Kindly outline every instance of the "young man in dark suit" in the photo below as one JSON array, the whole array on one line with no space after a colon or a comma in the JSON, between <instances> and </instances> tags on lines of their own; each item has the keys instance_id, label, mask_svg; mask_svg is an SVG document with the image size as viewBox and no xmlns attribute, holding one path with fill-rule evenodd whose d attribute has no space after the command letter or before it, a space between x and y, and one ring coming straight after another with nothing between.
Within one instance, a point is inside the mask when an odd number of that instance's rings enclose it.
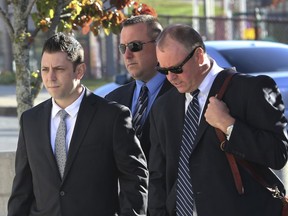
<instances>
[{"instance_id":1,"label":"young man in dark suit","mask_svg":"<svg viewBox=\"0 0 288 216\"><path fill-rule=\"evenodd\" d=\"M155 100L173 86L166 79L165 75L158 73L155 69L158 62L156 56L156 49L155 40L162 30L162 27L156 18L150 15L140 15L138 16L132 16L123 22L120 37L120 42L119 49L122 54L126 68L134 81L120 87L108 94L105 98L122 104L130 108L133 116L133 125L147 159L149 158L150 143L149 136L149 118L148 118L150 110ZM141 97L141 89L143 86L147 87L148 91L147 95L148 99L146 104L147 106L141 117L137 114L139 100ZM137 124L137 119L139 120L140 124Z\"/></svg>"},{"instance_id":2,"label":"young man in dark suit","mask_svg":"<svg viewBox=\"0 0 288 216\"><path fill-rule=\"evenodd\" d=\"M252 165L268 174L270 172L268 168L281 169L287 161L287 152L288 144L286 127L287 121L284 116L284 107L280 92L275 83L270 77L264 76L255 77L243 74L236 74L232 79L222 102L217 98L217 94L227 75L227 71L218 66L216 62L207 55L201 36L189 25L174 24L165 28L158 38L156 51L159 64L158 71L166 74L167 78L176 88L168 92L156 101L151 111L150 116L151 149L149 163L149 169L148 210L151 216L166 215L173 216L177 215L220 216L252 216L256 215L267 216L280 216L282 203L280 199L273 198L271 193L238 165L244 188L244 193L236 191L234 180L225 152L229 153L240 159L247 161ZM227 142L220 146L220 142L215 132L216 127L226 134Z\"/></svg>"},{"instance_id":3,"label":"young man in dark suit","mask_svg":"<svg viewBox=\"0 0 288 216\"><path fill-rule=\"evenodd\" d=\"M84 75L86 68L83 48L77 40L71 36L59 33L46 40L43 48L41 64L41 75L45 86L52 98L23 113L20 122L21 127L16 155L16 173L13 184L12 192L8 205L8 216L75 216L84 215L82 216L146 215L147 201L147 182L148 174L146 160L143 152L132 128L130 112L128 108L113 102L109 102L93 94L85 87L80 82ZM60 113L64 113L63 121Z\"/></svg>"}]
</instances>

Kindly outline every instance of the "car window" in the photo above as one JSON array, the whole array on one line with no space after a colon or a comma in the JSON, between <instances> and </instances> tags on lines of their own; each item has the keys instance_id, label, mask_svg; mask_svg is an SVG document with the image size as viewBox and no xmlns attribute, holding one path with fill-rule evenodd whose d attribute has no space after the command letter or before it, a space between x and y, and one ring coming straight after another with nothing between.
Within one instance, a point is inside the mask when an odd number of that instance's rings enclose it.
<instances>
[{"instance_id":1,"label":"car window","mask_svg":"<svg viewBox=\"0 0 288 216\"><path fill-rule=\"evenodd\" d=\"M288 62L287 58L288 54L288 49L281 48L277 47L275 48L271 47L267 48L261 48L254 47L250 48L233 49L225 50L220 50L219 53L233 66L235 66L238 71L244 73L256 73L276 71L288 71Z\"/></svg>"}]
</instances>

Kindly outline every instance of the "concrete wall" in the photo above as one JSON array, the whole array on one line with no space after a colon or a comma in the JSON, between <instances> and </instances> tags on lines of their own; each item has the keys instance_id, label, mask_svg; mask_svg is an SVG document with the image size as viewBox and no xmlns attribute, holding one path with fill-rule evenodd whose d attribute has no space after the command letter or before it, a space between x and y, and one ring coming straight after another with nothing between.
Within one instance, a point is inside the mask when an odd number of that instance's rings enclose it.
<instances>
[{"instance_id":1,"label":"concrete wall","mask_svg":"<svg viewBox=\"0 0 288 216\"><path fill-rule=\"evenodd\" d=\"M0 201L0 216L6 216L7 214L7 203L11 192L13 177L14 179L15 168L14 163L15 165L15 152L0 152Z\"/></svg>"}]
</instances>

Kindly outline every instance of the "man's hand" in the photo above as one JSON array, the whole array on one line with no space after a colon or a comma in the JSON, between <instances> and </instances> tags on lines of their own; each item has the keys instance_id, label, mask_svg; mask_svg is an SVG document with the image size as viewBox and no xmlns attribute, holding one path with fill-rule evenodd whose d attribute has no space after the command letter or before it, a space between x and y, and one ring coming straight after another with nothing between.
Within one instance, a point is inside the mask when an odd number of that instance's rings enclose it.
<instances>
[{"instance_id":1,"label":"man's hand","mask_svg":"<svg viewBox=\"0 0 288 216\"><path fill-rule=\"evenodd\" d=\"M227 127L234 124L235 120L230 114L229 112L230 112L228 108L224 102L219 100L215 97L210 97L206 112L205 112L204 116L205 116L207 122L212 126L219 129L226 134L227 130Z\"/></svg>"}]
</instances>

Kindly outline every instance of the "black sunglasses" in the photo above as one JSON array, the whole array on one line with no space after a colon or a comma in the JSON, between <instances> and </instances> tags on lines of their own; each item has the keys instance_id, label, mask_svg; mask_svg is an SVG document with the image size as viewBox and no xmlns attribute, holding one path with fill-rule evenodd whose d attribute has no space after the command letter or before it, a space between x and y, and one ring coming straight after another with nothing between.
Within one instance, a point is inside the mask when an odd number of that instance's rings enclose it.
<instances>
[{"instance_id":1,"label":"black sunglasses","mask_svg":"<svg viewBox=\"0 0 288 216\"><path fill-rule=\"evenodd\" d=\"M151 43L156 41L154 40L150 40L152 41L144 42L132 42L125 44L121 44L119 45L119 49L122 54L125 54L126 48L126 47L132 52L137 52L142 50L143 49L143 45L146 44Z\"/></svg>"},{"instance_id":2,"label":"black sunglasses","mask_svg":"<svg viewBox=\"0 0 288 216\"><path fill-rule=\"evenodd\" d=\"M182 68L187 61L193 56L197 48L201 47L199 46L198 46L194 49L193 49L183 61L183 62L176 66L172 66L167 68L161 67L159 66L159 62L158 64L155 68L157 71L165 75L168 75L169 70L172 73L179 74L183 72L183 68Z\"/></svg>"}]
</instances>

